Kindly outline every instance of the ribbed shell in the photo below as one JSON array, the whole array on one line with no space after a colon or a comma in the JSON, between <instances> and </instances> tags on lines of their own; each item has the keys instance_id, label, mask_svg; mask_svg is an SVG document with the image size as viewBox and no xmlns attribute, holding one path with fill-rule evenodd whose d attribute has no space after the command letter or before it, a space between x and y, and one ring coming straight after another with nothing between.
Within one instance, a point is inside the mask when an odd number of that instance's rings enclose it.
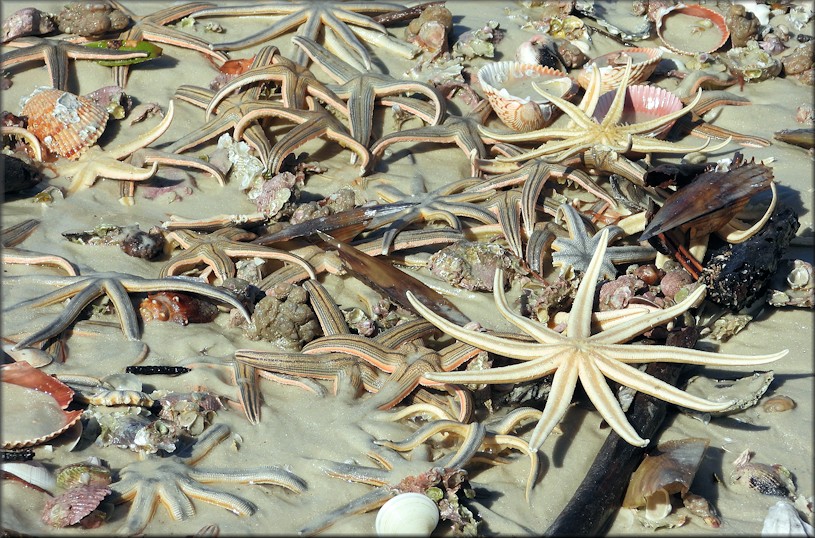
<instances>
[{"instance_id":1,"label":"ribbed shell","mask_svg":"<svg viewBox=\"0 0 815 538\"><path fill-rule=\"evenodd\" d=\"M637 123L636 118L640 116L639 122L655 119L679 111L683 106L681 100L673 93L657 86L645 85L631 85L626 88L623 113L620 123ZM613 90L605 93L599 97L592 116L599 121L603 119L610 108L617 90ZM662 139L674 124L674 121L662 126L648 134ZM635 118L632 122L626 119L628 118Z\"/></svg>"},{"instance_id":2,"label":"ribbed shell","mask_svg":"<svg viewBox=\"0 0 815 538\"><path fill-rule=\"evenodd\" d=\"M86 462L81 462L63 466L56 471L56 482L59 487L65 489L69 489L81 486L92 486L101 487L109 485L112 482L110 469L102 466L93 464Z\"/></svg>"},{"instance_id":3,"label":"ribbed shell","mask_svg":"<svg viewBox=\"0 0 815 538\"><path fill-rule=\"evenodd\" d=\"M108 487L80 486L69 490L61 495L50 500L45 504L42 515L43 522L54 527L63 527L75 524L95 510L106 496L112 492Z\"/></svg>"},{"instance_id":4,"label":"ribbed shell","mask_svg":"<svg viewBox=\"0 0 815 538\"><path fill-rule=\"evenodd\" d=\"M621 81L625 74L627 58L632 58L632 66L628 84L633 85L647 80L655 70L663 55L662 49L656 48L627 48L599 56L589 61L578 74L577 81L583 88L587 88L590 80L590 68L592 64L596 64L600 72L601 78L601 91L606 92L619 87Z\"/></svg>"},{"instance_id":5,"label":"ribbed shell","mask_svg":"<svg viewBox=\"0 0 815 538\"><path fill-rule=\"evenodd\" d=\"M28 116L28 128L52 153L75 160L89 147L94 144L104 130L109 116L107 110L87 97L79 96L60 90L48 87L42 87L35 90L26 100L22 108L22 115Z\"/></svg>"}]
</instances>

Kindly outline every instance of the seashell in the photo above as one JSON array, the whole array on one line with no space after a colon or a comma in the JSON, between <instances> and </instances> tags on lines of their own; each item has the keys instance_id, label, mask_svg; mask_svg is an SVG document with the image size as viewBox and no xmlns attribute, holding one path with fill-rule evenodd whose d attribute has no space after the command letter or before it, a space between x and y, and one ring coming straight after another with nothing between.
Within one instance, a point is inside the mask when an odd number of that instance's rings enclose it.
<instances>
[{"instance_id":1,"label":"seashell","mask_svg":"<svg viewBox=\"0 0 815 538\"><path fill-rule=\"evenodd\" d=\"M795 493L796 489L791 477L790 471L780 464L769 465L751 462L754 455L752 451L746 450L733 462L735 467L730 476L730 483L765 495L780 496L788 496Z\"/></svg>"},{"instance_id":2,"label":"seashell","mask_svg":"<svg viewBox=\"0 0 815 538\"><path fill-rule=\"evenodd\" d=\"M686 390L689 394L716 402L732 402L731 406L720 411L707 413L711 416L721 416L735 413L748 408L755 406L774 380L774 374L771 370L766 372L755 372L751 375L732 380L717 380L702 376L694 376L688 380ZM683 412L694 415L699 412L681 408Z\"/></svg>"},{"instance_id":3,"label":"seashell","mask_svg":"<svg viewBox=\"0 0 815 538\"><path fill-rule=\"evenodd\" d=\"M739 47L729 50L723 58L728 67L728 70L733 74L742 78L747 82L756 82L768 79L779 75L783 64L777 59L759 47L757 43L753 41L745 47Z\"/></svg>"},{"instance_id":4,"label":"seashell","mask_svg":"<svg viewBox=\"0 0 815 538\"><path fill-rule=\"evenodd\" d=\"M769 509L764 521L761 536L811 536L815 535L815 529L808 523L801 518L793 504L784 500L779 501Z\"/></svg>"},{"instance_id":5,"label":"seashell","mask_svg":"<svg viewBox=\"0 0 815 538\"><path fill-rule=\"evenodd\" d=\"M117 405L151 407L154 403L153 399L143 392L134 390L118 389L112 390L105 390L87 398L88 403L92 405L105 406L119 406Z\"/></svg>"},{"instance_id":6,"label":"seashell","mask_svg":"<svg viewBox=\"0 0 815 538\"><path fill-rule=\"evenodd\" d=\"M80 462L61 467L55 472L56 478L56 484L63 489L69 489L82 486L90 486L103 487L108 485L112 482L111 474L111 470L104 466L86 462Z\"/></svg>"},{"instance_id":7,"label":"seashell","mask_svg":"<svg viewBox=\"0 0 815 538\"><path fill-rule=\"evenodd\" d=\"M652 21L645 14L645 10L635 11L632 2L615 2L581 1L575 4L576 11L595 20L598 24L613 35L619 35L624 41L636 41L646 39L650 36L652 28Z\"/></svg>"},{"instance_id":8,"label":"seashell","mask_svg":"<svg viewBox=\"0 0 815 538\"><path fill-rule=\"evenodd\" d=\"M684 106L680 99L673 93L660 87L647 85L634 85L626 88L623 112L620 120L621 124L629 124L638 123L670 114L679 110ZM605 93L599 97L592 116L599 121L603 119L610 108L616 94L616 89ZM666 124L651 132L650 136L663 139L676 121Z\"/></svg>"},{"instance_id":9,"label":"seashell","mask_svg":"<svg viewBox=\"0 0 815 538\"><path fill-rule=\"evenodd\" d=\"M56 437L71 427L81 416L82 410L64 411L72 399L74 392L69 387L58 380L34 368L26 362L17 362L0 366L0 380L3 384L2 389L2 407L6 416L14 416L15 420L4 420L0 428L0 447L5 448L18 448L37 445Z\"/></svg>"},{"instance_id":10,"label":"seashell","mask_svg":"<svg viewBox=\"0 0 815 538\"><path fill-rule=\"evenodd\" d=\"M725 16L726 23L730 32L731 45L734 47L744 47L750 39L755 39L758 34L760 25L758 19L754 17L751 12L748 16L748 11L744 5L734 4L729 7Z\"/></svg>"},{"instance_id":11,"label":"seashell","mask_svg":"<svg viewBox=\"0 0 815 538\"><path fill-rule=\"evenodd\" d=\"M49 87L39 87L29 96L22 101L22 115L28 116L28 129L52 152L63 157L75 160L89 147L94 144L105 128L109 115L106 109L88 98Z\"/></svg>"},{"instance_id":12,"label":"seashell","mask_svg":"<svg viewBox=\"0 0 815 538\"><path fill-rule=\"evenodd\" d=\"M663 51L658 48L626 48L599 56L589 61L577 77L578 82L583 88L587 88L590 80L590 65L597 65L601 75L601 91L606 92L618 87L625 74L627 60L631 58L632 64L629 85L635 85L648 79L656 68L663 55Z\"/></svg>"},{"instance_id":13,"label":"seashell","mask_svg":"<svg viewBox=\"0 0 815 538\"><path fill-rule=\"evenodd\" d=\"M52 493L57 490L57 486L55 478L42 463L35 461L27 461L23 462L0 462L0 472L11 475L17 478L27 485Z\"/></svg>"},{"instance_id":14,"label":"seashell","mask_svg":"<svg viewBox=\"0 0 815 538\"><path fill-rule=\"evenodd\" d=\"M796 405L795 401L791 398L785 395L775 395L766 399L762 404L762 409L768 413L775 413L788 411L794 409Z\"/></svg>"},{"instance_id":15,"label":"seashell","mask_svg":"<svg viewBox=\"0 0 815 538\"><path fill-rule=\"evenodd\" d=\"M2 24L2 37L0 37L0 43L4 43L19 37L35 35L43 35L52 32L57 28L52 14L44 12L32 7L27 7L19 10L13 13L4 20Z\"/></svg>"},{"instance_id":16,"label":"seashell","mask_svg":"<svg viewBox=\"0 0 815 538\"><path fill-rule=\"evenodd\" d=\"M86 486L73 488L59 496L50 500L45 504L42 515L42 522L55 527L64 527L75 524L94 511L111 491L108 487Z\"/></svg>"},{"instance_id":17,"label":"seashell","mask_svg":"<svg viewBox=\"0 0 815 538\"><path fill-rule=\"evenodd\" d=\"M698 5L687 5L680 3L661 11L656 22L657 34L664 45L676 53L695 56L701 53L712 53L724 45L730 36L730 32L726 24L724 16L714 10Z\"/></svg>"},{"instance_id":18,"label":"seashell","mask_svg":"<svg viewBox=\"0 0 815 538\"><path fill-rule=\"evenodd\" d=\"M547 100L540 90L568 100L576 93L577 85L572 78L560 71L538 65L518 63L512 60L487 64L478 71L478 79L492 107L505 125L516 131L525 132L541 128L554 120L557 107ZM539 88L536 93L533 83Z\"/></svg>"},{"instance_id":19,"label":"seashell","mask_svg":"<svg viewBox=\"0 0 815 538\"><path fill-rule=\"evenodd\" d=\"M677 493L683 495L687 493L709 444L709 439L689 438L662 442L653 452L646 457L631 477L622 505L626 508L639 508L644 506L646 518L651 521L658 521L668 516L672 510L670 496Z\"/></svg>"},{"instance_id":20,"label":"seashell","mask_svg":"<svg viewBox=\"0 0 815 538\"><path fill-rule=\"evenodd\" d=\"M515 59L518 63L535 64L566 72L567 68L560 59L555 40L549 36L544 34L535 34L528 40L524 42L516 48Z\"/></svg>"},{"instance_id":21,"label":"seashell","mask_svg":"<svg viewBox=\"0 0 815 538\"><path fill-rule=\"evenodd\" d=\"M385 503L378 511L375 522L375 531L378 536L398 535L429 536L437 526L440 517L439 508L426 494L409 492L396 495Z\"/></svg>"},{"instance_id":22,"label":"seashell","mask_svg":"<svg viewBox=\"0 0 815 538\"><path fill-rule=\"evenodd\" d=\"M28 362L32 366L36 368L40 368L48 365L53 361L53 357L47 352L43 350L35 348L30 348L14 349L15 344L9 343L3 343L1 347L4 352L17 362L22 361Z\"/></svg>"},{"instance_id":23,"label":"seashell","mask_svg":"<svg viewBox=\"0 0 815 538\"><path fill-rule=\"evenodd\" d=\"M169 321L184 325L191 323L207 323L215 319L219 312L218 307L209 302L190 295L178 292L161 291L155 293L151 293L139 304L139 312L144 322L157 321Z\"/></svg>"}]
</instances>

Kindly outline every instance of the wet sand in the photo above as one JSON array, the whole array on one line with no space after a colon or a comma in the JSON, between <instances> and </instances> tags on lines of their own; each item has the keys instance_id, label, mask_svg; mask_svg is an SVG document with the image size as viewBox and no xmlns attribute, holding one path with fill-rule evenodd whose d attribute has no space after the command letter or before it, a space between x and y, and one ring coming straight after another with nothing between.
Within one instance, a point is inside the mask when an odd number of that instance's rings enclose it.
<instances>
[{"instance_id":1,"label":"wet sand","mask_svg":"<svg viewBox=\"0 0 815 538\"><path fill-rule=\"evenodd\" d=\"M413 431L409 425L386 421L386 413L365 413L359 404L329 395L321 398L297 388L262 380L262 421L253 427L238 410L219 411L215 422L229 425L234 437L218 445L200 464L211 468L282 464L308 482L308 491L297 495L273 486L241 485L215 486L253 502L259 508L254 515L240 518L220 508L195 500L196 516L175 522L160 505L144 533L189 535L210 524L217 524L222 534L292 534L318 516L370 491L369 486L329 478L321 469L321 460L374 464L363 455L370 438L403 439ZM691 437L709 438L711 443L691 490L709 499L722 516L721 534L757 534L774 497L739 491L713 479L727 480L734 460L745 448L756 451L756 462L783 464L792 472L801 495L812 497L813 337L811 310L767 307L758 312L746 329L724 344L704 343L725 353L762 354L789 348L791 354L770 366L776 377L766 395L785 394L797 402L796 410L768 415L759 407L707 423L672 412L654 442ZM26 198L6 201L2 207L3 228L32 217L43 222L20 247L60 255L74 262L83 273L117 271L155 278L161 264L127 256L115 246L93 247L65 241L62 232L88 230L102 224L123 225L138 223L144 231L167 220L170 214L189 218L255 211L234 180L222 188L210 176L194 173L198 189L179 200L145 200L143 186L137 189L135 206L119 205L119 182L100 179L94 187L47 205ZM529 460L519 454L506 464L474 469L469 477L477 493L473 506L482 514L481 534L541 534L567 503L609 432L590 406L572 406L561 425L562 434L550 437L541 448L542 472L528 504L523 498ZM766 148L741 148L733 143L709 156L711 161L731 156L736 149L757 160L770 158L781 201L798 212L801 225L796 243L784 256L812 262L813 157L804 149L778 142ZM776 130L800 128L794 119L797 105L812 101L811 88L791 79L780 78L728 90L751 99L750 107L723 107L715 124L770 139ZM227 327L224 313L214 323L184 326L159 323L145 323L142 339L151 350L143 364L172 364L202 354L226 358L236 349L272 345L247 339L240 330ZM398 144L375 169L387 173L390 183L408 194L469 176L469 164L459 148L432 144ZM160 59L132 68L127 90L136 103L157 102L164 110L180 83L206 87L217 73L201 54L167 45ZM67 363L45 366L44 372L105 376L133 363L140 347L115 330L100 336L71 336ZM308 177L304 195L327 195L346 185L356 186L367 199L374 199L381 179L369 180L362 191L356 166L349 164L350 151L317 140L304 148L329 171ZM457 35L495 19L507 33L493 60L511 59L518 44L532 36L503 12L509 2L479 2L476 10L463 1L448 1ZM48 528L39 520L45 496L15 483L2 481L2 526L28 534L71 534L77 530ZM137 459L135 452L92 444L72 453L58 440L36 450L38 460L53 468L94 455L105 460L115 472ZM227 373L198 368L182 377L144 377L146 388L188 390L198 385L234 398ZM450 297L468 317L491 329L510 330L508 323L495 317L491 294L458 291ZM45 66L36 64L27 69L11 68L13 86L2 94L3 108L19 114L19 99L49 81ZM86 61L71 61L68 90L82 95L111 82L109 69ZM14 316L3 316L3 335L41 326L62 310L59 306L15 311ZM342 307L359 304L371 292L351 278L327 275L322 279ZM176 117L156 146L178 139L203 120L202 110L176 101ZM205 40L220 41L254 33L268 23L261 18L216 18L228 31L224 34L200 34ZM156 117L130 127L127 120L110 122L99 142L103 147L131 139L156 124ZM375 512L345 518L330 528L331 533L372 534ZM375 67L397 74L405 72L413 63L386 51L373 50ZM3 306L35 297L44 291L33 284L2 287ZM651 534L623 510L612 520L611 535ZM117 530L125 520L130 504L119 504L108 523L87 533L104 536ZM715 379L749 375L751 368L699 368L698 373ZM5 265L2 275L59 274L54 268ZM378 106L373 139L394 129L392 117ZM714 533L697 518L671 533L685 534ZM596 55L621 48L612 40L595 35ZM169 3L129 3L135 12L146 15ZM293 49L289 34L272 41L286 56ZM3 2L3 18L27 3ZM58 12L62 2L40 2L37 8ZM455 98L448 108L464 113L470 108ZM230 54L234 58L251 56L259 46ZM190 153L198 156L214 150L214 142ZM656 84L674 90L677 81L665 78ZM489 59L477 58L471 62L473 72ZM390 33L402 38L405 28L396 26ZM60 177L51 183L65 188L69 182ZM656 38L640 44L658 47ZM319 78L327 80L319 68L312 69ZM423 281L433 281L423 269ZM508 296L517 298L517 286Z\"/></svg>"}]
</instances>

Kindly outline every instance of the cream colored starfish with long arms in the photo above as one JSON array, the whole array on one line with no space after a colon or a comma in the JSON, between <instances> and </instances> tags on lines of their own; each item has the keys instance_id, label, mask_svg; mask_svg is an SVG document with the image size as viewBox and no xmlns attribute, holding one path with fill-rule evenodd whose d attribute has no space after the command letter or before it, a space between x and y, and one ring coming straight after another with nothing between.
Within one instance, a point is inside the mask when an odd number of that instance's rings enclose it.
<instances>
[{"instance_id":1,"label":"cream colored starfish with long arms","mask_svg":"<svg viewBox=\"0 0 815 538\"><path fill-rule=\"evenodd\" d=\"M705 412L726 409L732 402L715 403L689 394L628 365L632 363L668 362L718 366L751 366L775 361L786 355L788 350L766 355L750 356L722 354L669 346L623 344L638 335L679 316L703 299L706 289L700 286L684 300L669 308L642 314L591 335L592 309L599 272L607 244L608 231L604 229L593 257L578 288L564 333L557 333L544 324L513 313L509 308L502 286L502 270L495 271L494 295L498 310L507 320L537 341L532 343L509 339L460 327L434 313L408 292L409 301L420 315L451 336L487 351L523 361L519 364L482 370L450 372L428 372L425 377L430 380L447 383L482 383L493 384L514 383L543 377L554 372L551 390L542 415L533 432L529 443L532 449L538 449L562 418L570 404L578 379L594 405L613 430L632 445L646 446L650 440L641 438L628 421L620 405L603 377L674 404Z\"/></svg>"},{"instance_id":2,"label":"cream colored starfish with long arms","mask_svg":"<svg viewBox=\"0 0 815 538\"><path fill-rule=\"evenodd\" d=\"M572 119L564 129L546 128L524 133L496 132L480 125L479 131L482 135L504 142L546 141L536 149L518 155L496 158L500 161L517 162L542 157L548 162L558 162L597 146L602 146L622 155L629 152L646 153L687 153L705 150L714 151L729 143L729 138L723 143L709 148L709 137L701 146L689 147L656 138L651 133L691 111L701 98L701 90L689 105L675 112L647 121L631 124L621 124L627 85L630 77L631 63L629 58L624 76L606 115L599 121L592 116L600 96L601 76L597 67L593 64L589 86L579 106L546 92L533 83L535 89Z\"/></svg>"}]
</instances>

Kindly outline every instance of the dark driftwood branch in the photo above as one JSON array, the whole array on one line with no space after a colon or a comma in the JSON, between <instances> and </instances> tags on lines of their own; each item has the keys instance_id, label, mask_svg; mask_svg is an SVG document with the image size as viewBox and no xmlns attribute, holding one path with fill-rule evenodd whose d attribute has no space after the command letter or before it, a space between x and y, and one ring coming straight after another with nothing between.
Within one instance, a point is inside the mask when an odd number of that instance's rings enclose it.
<instances>
[{"instance_id":1,"label":"dark driftwood branch","mask_svg":"<svg viewBox=\"0 0 815 538\"><path fill-rule=\"evenodd\" d=\"M596 535L603 531L609 519L620 506L631 475L642 459L646 449L630 445L612 430L586 476L570 501L544 534L550 536ZM654 436L665 418L667 405L664 401L638 392L635 397L627 414L629 421L643 438L650 438ZM680 364L652 363L646 369L647 373L670 384L675 385L684 366Z\"/></svg>"}]
</instances>

